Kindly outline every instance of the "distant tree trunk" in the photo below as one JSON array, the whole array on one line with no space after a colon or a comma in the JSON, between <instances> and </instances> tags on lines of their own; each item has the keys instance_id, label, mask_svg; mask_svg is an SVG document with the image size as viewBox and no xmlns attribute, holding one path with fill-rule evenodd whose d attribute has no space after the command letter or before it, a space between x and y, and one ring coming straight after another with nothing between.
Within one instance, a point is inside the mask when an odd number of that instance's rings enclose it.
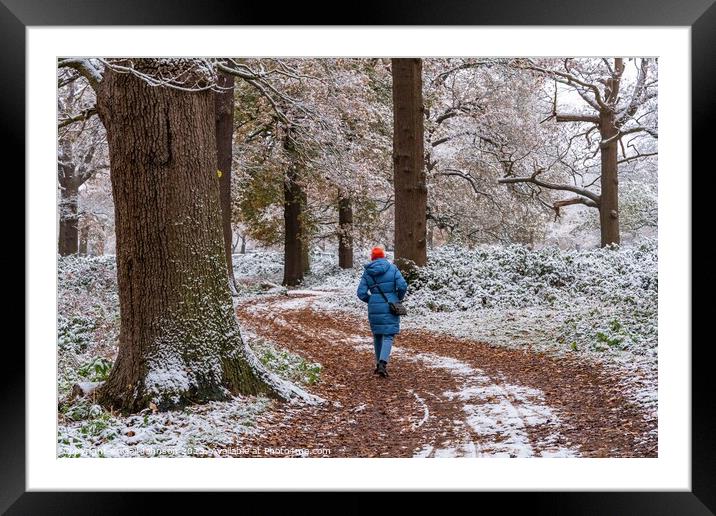
<instances>
[{"instance_id":1,"label":"distant tree trunk","mask_svg":"<svg viewBox=\"0 0 716 516\"><path fill-rule=\"evenodd\" d=\"M240 252L241 254L245 254L246 252L246 237L245 235L241 235L241 243Z\"/></svg>"},{"instance_id":2,"label":"distant tree trunk","mask_svg":"<svg viewBox=\"0 0 716 516\"><path fill-rule=\"evenodd\" d=\"M66 256L78 253L78 189L73 181L60 182L60 215L58 245L58 251L61 256Z\"/></svg>"},{"instance_id":3,"label":"distant tree trunk","mask_svg":"<svg viewBox=\"0 0 716 516\"><path fill-rule=\"evenodd\" d=\"M618 142L614 140L604 146L601 150L601 192L599 209L600 215L601 241L602 247L612 244L620 244L618 193ZM614 125L614 114L609 112L601 114L600 132L603 140L614 137L618 130Z\"/></svg>"},{"instance_id":4,"label":"distant tree trunk","mask_svg":"<svg viewBox=\"0 0 716 516\"><path fill-rule=\"evenodd\" d=\"M97 255L100 256L104 255L105 244L106 240L106 235L104 229L103 230L98 236L95 248L96 252Z\"/></svg>"},{"instance_id":5,"label":"distant tree trunk","mask_svg":"<svg viewBox=\"0 0 716 516\"><path fill-rule=\"evenodd\" d=\"M284 254L284 272L283 285L294 286L300 284L303 280L304 275L303 256L303 249L301 237L302 233L302 194L298 179L299 175L297 165L291 165L284 179L284 223L285 231Z\"/></svg>"},{"instance_id":6,"label":"distant tree trunk","mask_svg":"<svg viewBox=\"0 0 716 516\"><path fill-rule=\"evenodd\" d=\"M424 157L424 113L422 95L422 60L410 58L408 59L392 59L394 128L393 151L395 202L395 257L398 264L405 260L410 260L419 266L425 265L427 260L426 236L427 193Z\"/></svg>"},{"instance_id":7,"label":"distant tree trunk","mask_svg":"<svg viewBox=\"0 0 716 516\"><path fill-rule=\"evenodd\" d=\"M78 254L85 256L88 254L88 245L89 227L85 223L81 228L79 232L79 241Z\"/></svg>"},{"instance_id":8,"label":"distant tree trunk","mask_svg":"<svg viewBox=\"0 0 716 516\"><path fill-rule=\"evenodd\" d=\"M266 371L242 340L226 280L226 265L218 182L213 93L209 91L188 92L166 87L152 87L133 74L112 72L108 67L97 91L98 112L106 128L110 155L112 192L115 206L117 273L121 319L118 356L108 379L97 392L101 404L128 412L135 412L155 403L161 410L196 402L224 399L231 393L265 393L276 396L276 377ZM165 67L165 77L179 76L173 66L154 59L136 59L133 65L141 72L154 73L158 67Z\"/></svg>"},{"instance_id":9,"label":"distant tree trunk","mask_svg":"<svg viewBox=\"0 0 716 516\"><path fill-rule=\"evenodd\" d=\"M310 273L311 269L310 252L310 240L309 231L305 219L305 208L307 205L307 194L305 189L301 186L301 217L300 234L299 238L301 245L302 255L301 253L302 267L304 276Z\"/></svg>"},{"instance_id":10,"label":"distant tree trunk","mask_svg":"<svg viewBox=\"0 0 716 516\"><path fill-rule=\"evenodd\" d=\"M599 119L599 128L602 141L612 140L601 147L601 190L599 208L600 215L601 243L602 247L612 244L620 244L618 192L618 142L616 136L619 131L615 123L615 115L612 109L601 109ZM619 93L621 76L624 67L623 58L614 58L614 68L619 78L607 80L607 101L616 104L616 99Z\"/></svg>"},{"instance_id":11,"label":"distant tree trunk","mask_svg":"<svg viewBox=\"0 0 716 516\"><path fill-rule=\"evenodd\" d=\"M302 211L304 196L300 182L301 174L297 158L289 167L284 178L284 231L285 235L284 248L284 273L283 284L289 286L295 286L303 282L304 274L304 256ZM289 126L284 142L284 148L289 155L295 155L295 143L293 139L294 129Z\"/></svg>"},{"instance_id":12,"label":"distant tree trunk","mask_svg":"<svg viewBox=\"0 0 716 516\"><path fill-rule=\"evenodd\" d=\"M304 275L303 256L303 248L301 239L302 231L302 223L301 188L297 181L298 175L296 166L292 164L284 180L284 221L285 231L284 254L284 272L283 285L294 286L300 284L303 280Z\"/></svg>"},{"instance_id":13,"label":"distant tree trunk","mask_svg":"<svg viewBox=\"0 0 716 516\"><path fill-rule=\"evenodd\" d=\"M310 274L310 269L311 265L310 260L310 251L308 242L305 238L302 241L302 268L304 275Z\"/></svg>"},{"instance_id":14,"label":"distant tree trunk","mask_svg":"<svg viewBox=\"0 0 716 516\"><path fill-rule=\"evenodd\" d=\"M349 269L353 267L353 217L352 206L350 197L341 193L338 200L339 230L339 240L338 255L339 267L343 269Z\"/></svg>"},{"instance_id":15,"label":"distant tree trunk","mask_svg":"<svg viewBox=\"0 0 716 516\"><path fill-rule=\"evenodd\" d=\"M232 232L231 193L231 177L234 109L234 76L219 72L216 85L226 90L214 92L215 104L216 144L219 181L219 191L222 216L222 222L224 241L224 249L226 258L228 278L232 289L232 293L235 293L235 280L232 259Z\"/></svg>"}]
</instances>

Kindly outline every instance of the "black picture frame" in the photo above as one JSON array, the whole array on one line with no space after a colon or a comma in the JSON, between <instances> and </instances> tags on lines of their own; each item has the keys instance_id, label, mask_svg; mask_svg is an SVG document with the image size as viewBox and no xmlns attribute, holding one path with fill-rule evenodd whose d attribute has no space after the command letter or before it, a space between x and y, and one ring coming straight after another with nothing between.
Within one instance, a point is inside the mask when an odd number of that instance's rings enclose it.
<instances>
[{"instance_id":1,"label":"black picture frame","mask_svg":"<svg viewBox=\"0 0 716 516\"><path fill-rule=\"evenodd\" d=\"M716 95L712 92L716 74L716 7L713 0L544 0L506 0L485 2L456 0L391 2L368 0L342 7L338 4L311 7L304 3L272 5L267 2L246 2L175 0L63 0L0 0L0 68L5 76L0 80L1 142L24 162L25 136L25 29L29 26L56 25L303 25L492 25L691 26L692 110L692 163L710 163L709 126L716 113ZM715 427L712 416L715 406L708 358L711 337L692 346L692 490L688 492L617 492L477 493L482 507L487 508L492 500L513 509L519 504L535 514L716 514L716 478ZM98 514L135 511L146 504L136 499L141 494L113 493L25 492L25 356L23 350L14 350L18 355L4 371L0 400L4 434L0 440L0 510L9 514ZM276 493L263 493L251 498L240 492L244 511L264 507L267 500L280 500ZM353 493L342 512L371 510L376 500ZM166 493L161 495L165 511L176 507L188 508L185 493ZM405 501L404 511L425 504L422 495L414 495ZM289 504L302 507L301 495L293 493ZM706 195L691 188L694 195ZM696 265L692 248L692 267Z\"/></svg>"}]
</instances>

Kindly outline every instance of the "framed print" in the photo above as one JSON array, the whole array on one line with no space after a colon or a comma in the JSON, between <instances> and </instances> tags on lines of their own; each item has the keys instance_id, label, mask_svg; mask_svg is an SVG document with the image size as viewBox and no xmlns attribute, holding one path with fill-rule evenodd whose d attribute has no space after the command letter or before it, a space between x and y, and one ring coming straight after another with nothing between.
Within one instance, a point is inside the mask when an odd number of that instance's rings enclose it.
<instances>
[{"instance_id":1,"label":"framed print","mask_svg":"<svg viewBox=\"0 0 716 516\"><path fill-rule=\"evenodd\" d=\"M10 514L131 509L134 496L97 491L464 491L519 501L537 513L711 514L716 508L710 389L705 345L692 340L692 202L693 162L708 151L716 9L710 1L549 4L514 1L497 5L363 4L349 19L324 21L305 10L205 3L26 2L2 0L3 69L14 72L3 84L4 141L26 160L26 351L5 377L2 506Z\"/></svg>"}]
</instances>

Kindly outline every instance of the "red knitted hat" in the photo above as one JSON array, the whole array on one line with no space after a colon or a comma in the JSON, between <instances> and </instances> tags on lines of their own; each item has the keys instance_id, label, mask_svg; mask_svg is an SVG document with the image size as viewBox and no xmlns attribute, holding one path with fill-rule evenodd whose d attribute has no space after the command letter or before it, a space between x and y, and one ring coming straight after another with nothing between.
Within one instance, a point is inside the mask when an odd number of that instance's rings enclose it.
<instances>
[{"instance_id":1,"label":"red knitted hat","mask_svg":"<svg viewBox=\"0 0 716 516\"><path fill-rule=\"evenodd\" d=\"M371 251L371 260L374 260L380 258L385 258L385 254L383 248L379 247L373 247Z\"/></svg>"}]
</instances>

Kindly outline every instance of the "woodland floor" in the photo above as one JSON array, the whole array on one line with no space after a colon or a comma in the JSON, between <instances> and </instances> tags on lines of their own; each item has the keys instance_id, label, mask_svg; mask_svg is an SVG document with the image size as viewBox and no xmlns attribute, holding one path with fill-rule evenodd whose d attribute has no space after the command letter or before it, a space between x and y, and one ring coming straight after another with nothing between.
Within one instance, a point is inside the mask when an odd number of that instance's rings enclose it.
<instances>
[{"instance_id":1,"label":"woodland floor","mask_svg":"<svg viewBox=\"0 0 716 516\"><path fill-rule=\"evenodd\" d=\"M332 293L325 291L292 291L287 295L253 298L236 309L241 323L253 333L323 366L319 381L307 389L327 401L317 406L276 403L257 418L258 433L244 436L238 445L257 448L266 456L293 456L296 450L330 450L320 456L341 457L485 456L544 457L657 457L656 423L625 397L615 373L579 359L511 349L425 331L403 330L396 338L388 367L389 378L375 376L372 339L366 319L318 308L314 301Z\"/></svg>"}]
</instances>

